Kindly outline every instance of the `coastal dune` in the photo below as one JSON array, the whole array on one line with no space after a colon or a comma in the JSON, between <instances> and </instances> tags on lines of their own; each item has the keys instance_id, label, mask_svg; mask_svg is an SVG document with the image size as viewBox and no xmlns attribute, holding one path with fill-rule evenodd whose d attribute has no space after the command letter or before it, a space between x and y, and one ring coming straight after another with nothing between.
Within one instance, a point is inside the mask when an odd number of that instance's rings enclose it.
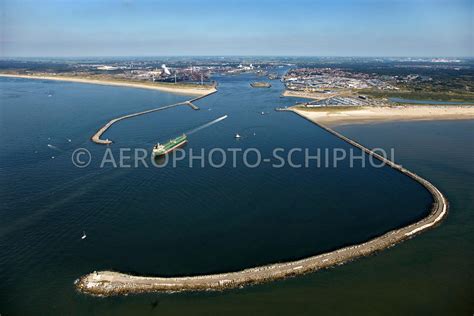
<instances>
[{"instance_id":1,"label":"coastal dune","mask_svg":"<svg viewBox=\"0 0 474 316\"><path fill-rule=\"evenodd\" d=\"M155 277L137 276L111 271L95 271L80 278L75 281L76 288L81 292L93 295L103 296L162 291L166 292L171 291L222 290L286 278L315 271L344 263L362 257L367 256L390 247L440 223L447 214L448 203L445 197L435 186L425 179L395 163L381 156L362 145L348 138L326 126L311 120L315 124L337 137L388 165L395 170L415 180L431 193L433 200L429 215L417 222L402 228L394 230L363 243L342 248L334 251L289 262L272 264L234 272L204 275L176 277Z\"/></svg>"}]
</instances>

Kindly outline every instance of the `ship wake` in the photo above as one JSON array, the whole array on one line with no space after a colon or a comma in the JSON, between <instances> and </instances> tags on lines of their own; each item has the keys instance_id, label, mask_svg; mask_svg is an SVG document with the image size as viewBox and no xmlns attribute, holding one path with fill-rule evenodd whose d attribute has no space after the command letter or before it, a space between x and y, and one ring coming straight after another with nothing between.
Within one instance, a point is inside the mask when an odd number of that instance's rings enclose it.
<instances>
[{"instance_id":1,"label":"ship wake","mask_svg":"<svg viewBox=\"0 0 474 316\"><path fill-rule=\"evenodd\" d=\"M225 115L223 116L218 118L210 122L204 124L185 133L185 134L190 135L195 133L201 130L211 126L227 118L229 116Z\"/></svg>"}]
</instances>

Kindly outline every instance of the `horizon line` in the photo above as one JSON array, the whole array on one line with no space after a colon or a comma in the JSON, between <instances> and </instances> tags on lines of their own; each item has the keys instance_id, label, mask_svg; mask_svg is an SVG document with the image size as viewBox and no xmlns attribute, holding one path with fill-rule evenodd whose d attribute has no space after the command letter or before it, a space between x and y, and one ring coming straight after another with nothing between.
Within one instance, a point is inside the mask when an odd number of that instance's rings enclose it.
<instances>
[{"instance_id":1,"label":"horizon line","mask_svg":"<svg viewBox=\"0 0 474 316\"><path fill-rule=\"evenodd\" d=\"M226 54L218 55L181 55L178 54L174 55L73 55L69 56L55 55L31 56L0 56L0 60L5 59L22 58L20 59L35 58L147 58L180 57L210 57L214 58L231 57L292 57L299 58L303 57L312 58L456 58L469 59L474 58L474 55L470 56L464 55L408 55L340 55L273 55L260 54L254 55L249 54L235 55Z\"/></svg>"}]
</instances>

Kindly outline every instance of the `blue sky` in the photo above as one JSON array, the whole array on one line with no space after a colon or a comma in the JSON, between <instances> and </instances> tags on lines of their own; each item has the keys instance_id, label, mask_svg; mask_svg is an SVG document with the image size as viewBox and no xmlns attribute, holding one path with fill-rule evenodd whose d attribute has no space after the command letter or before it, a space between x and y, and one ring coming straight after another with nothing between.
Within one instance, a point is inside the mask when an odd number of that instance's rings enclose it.
<instances>
[{"instance_id":1,"label":"blue sky","mask_svg":"<svg viewBox=\"0 0 474 316\"><path fill-rule=\"evenodd\" d=\"M325 1L311 0L159 0L151 1L129 0L0 0L0 55L5 56L151 56L174 55L294 55L317 56L474 56L474 0L363 0L345 1L339 0Z\"/></svg>"}]
</instances>

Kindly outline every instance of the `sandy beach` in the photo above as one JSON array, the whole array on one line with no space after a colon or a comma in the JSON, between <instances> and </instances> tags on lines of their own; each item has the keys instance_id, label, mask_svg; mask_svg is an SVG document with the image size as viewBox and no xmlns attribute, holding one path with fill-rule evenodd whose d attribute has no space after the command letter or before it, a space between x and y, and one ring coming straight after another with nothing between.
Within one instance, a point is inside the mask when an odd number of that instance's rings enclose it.
<instances>
[{"instance_id":1,"label":"sandy beach","mask_svg":"<svg viewBox=\"0 0 474 316\"><path fill-rule=\"evenodd\" d=\"M404 106L382 107L364 107L353 109L343 109L331 108L327 109L321 108L315 109L293 108L292 110L312 121L325 124L332 125L354 124L372 122L394 121L429 120L451 120L474 119L474 105L457 106L423 105L421 106Z\"/></svg>"},{"instance_id":2,"label":"sandy beach","mask_svg":"<svg viewBox=\"0 0 474 316\"><path fill-rule=\"evenodd\" d=\"M11 74L4 74L0 73L0 77L22 78L44 80L52 80L73 82L114 86L130 87L135 88L156 90L178 94L191 95L205 95L216 90L212 87L202 87L202 88L194 86L187 87L183 85L179 85L175 87L170 84L160 84L149 82L138 83L122 81L89 79L77 77L57 76L29 75Z\"/></svg>"}]
</instances>

